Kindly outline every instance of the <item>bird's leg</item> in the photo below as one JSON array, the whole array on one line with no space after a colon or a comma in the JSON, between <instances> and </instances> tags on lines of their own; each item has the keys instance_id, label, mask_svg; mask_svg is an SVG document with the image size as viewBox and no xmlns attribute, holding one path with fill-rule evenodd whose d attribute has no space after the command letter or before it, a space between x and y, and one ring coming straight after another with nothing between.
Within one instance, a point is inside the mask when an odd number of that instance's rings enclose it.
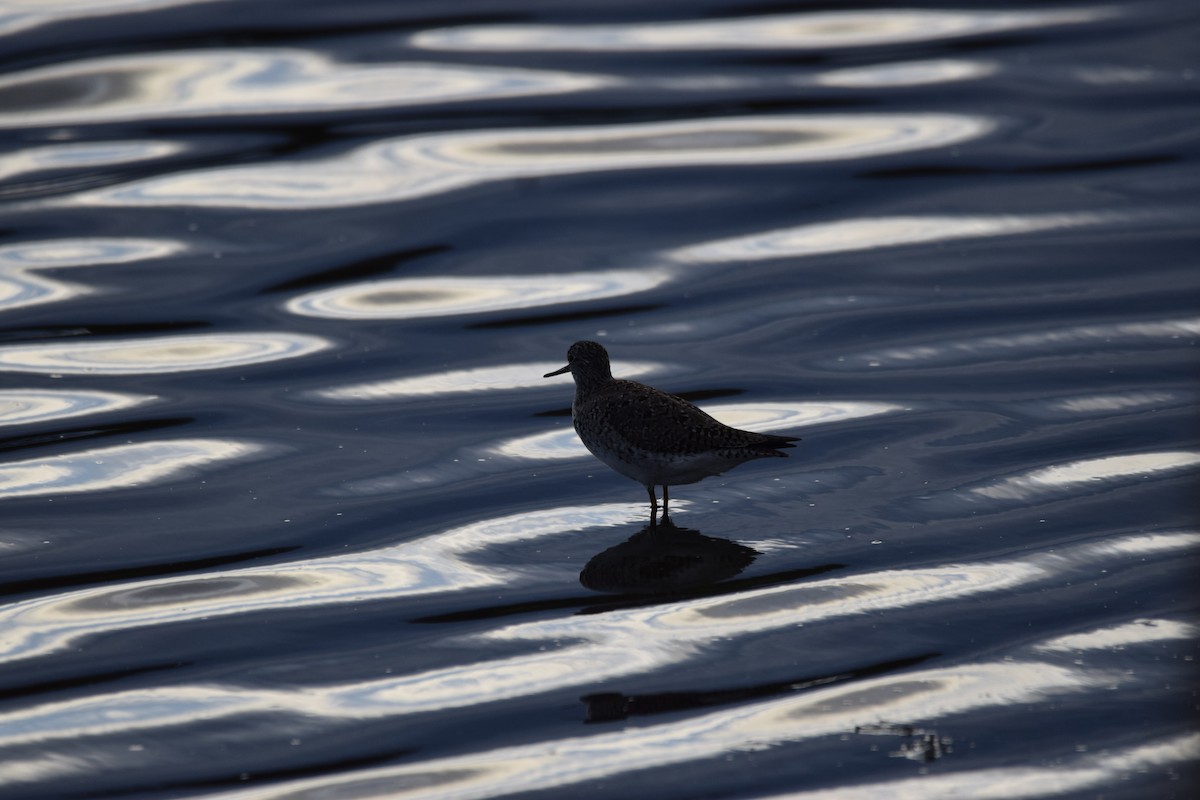
<instances>
[{"instance_id":1,"label":"bird's leg","mask_svg":"<svg viewBox=\"0 0 1200 800\"><path fill-rule=\"evenodd\" d=\"M653 485L650 485L646 487L647 489L651 505L651 525L653 526L657 524L657 512L658 506Z\"/></svg>"},{"instance_id":2,"label":"bird's leg","mask_svg":"<svg viewBox=\"0 0 1200 800\"><path fill-rule=\"evenodd\" d=\"M669 487L667 485L663 485L663 511L662 518L664 522L668 520L668 504L669 500L668 491Z\"/></svg>"}]
</instances>

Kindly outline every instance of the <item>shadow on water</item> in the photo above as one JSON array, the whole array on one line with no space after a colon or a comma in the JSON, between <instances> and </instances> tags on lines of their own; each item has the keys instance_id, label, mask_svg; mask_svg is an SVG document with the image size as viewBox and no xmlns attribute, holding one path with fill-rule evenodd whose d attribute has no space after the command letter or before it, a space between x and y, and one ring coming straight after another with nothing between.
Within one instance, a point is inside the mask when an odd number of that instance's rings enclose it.
<instances>
[{"instance_id":1,"label":"shadow on water","mask_svg":"<svg viewBox=\"0 0 1200 800\"><path fill-rule=\"evenodd\" d=\"M442 254L452 250L451 246L443 244L432 244L358 260L316 272L310 273L271 285L263 289L263 293L275 293L331 285L336 285L348 280L362 280L392 273L399 267L428 256Z\"/></svg>"},{"instance_id":2,"label":"shadow on water","mask_svg":"<svg viewBox=\"0 0 1200 800\"><path fill-rule=\"evenodd\" d=\"M93 571L75 571L69 574L15 579L0 582L0 597L28 593L114 582L175 575L179 573L206 570L231 565L235 565L286 554L299 550L299 546L283 546L226 554L220 554L198 559Z\"/></svg>"},{"instance_id":3,"label":"shadow on water","mask_svg":"<svg viewBox=\"0 0 1200 800\"><path fill-rule=\"evenodd\" d=\"M81 677L73 677L62 679L46 679L35 682L3 687L0 691L0 700L27 698L38 694L100 686L107 683L114 682L148 674L182 668L190 665L190 662L181 662L153 663L134 667L94 673Z\"/></svg>"},{"instance_id":4,"label":"shadow on water","mask_svg":"<svg viewBox=\"0 0 1200 800\"><path fill-rule=\"evenodd\" d=\"M181 321L104 324L62 324L51 327L33 327L0 329L0 342L17 343L25 341L36 342L51 339L82 339L86 337L118 335L125 336L151 335L161 333L171 333L210 328L212 324L202 321L186 320Z\"/></svg>"},{"instance_id":5,"label":"shadow on water","mask_svg":"<svg viewBox=\"0 0 1200 800\"><path fill-rule=\"evenodd\" d=\"M723 689L661 692L642 695L627 695L615 692L589 694L580 698L586 707L586 721L590 723L607 722L626 719L631 716L641 716L697 709L734 703L740 703L888 673L913 667L939 655L935 653L926 653L917 656L886 661L860 668L826 675L801 677L796 679Z\"/></svg>"},{"instance_id":6,"label":"shadow on water","mask_svg":"<svg viewBox=\"0 0 1200 800\"><path fill-rule=\"evenodd\" d=\"M56 430L44 433L0 438L0 453L20 451L46 445L61 445L65 443L118 436L130 436L140 433L187 425L196 421L194 417L171 417L169 418L141 420L123 423Z\"/></svg>"}]
</instances>

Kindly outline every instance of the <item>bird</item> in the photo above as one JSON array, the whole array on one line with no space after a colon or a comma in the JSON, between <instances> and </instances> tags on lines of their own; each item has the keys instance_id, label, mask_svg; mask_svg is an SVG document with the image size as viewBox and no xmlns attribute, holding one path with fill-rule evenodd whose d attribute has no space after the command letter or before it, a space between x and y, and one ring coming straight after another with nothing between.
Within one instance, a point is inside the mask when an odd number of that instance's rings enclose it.
<instances>
[{"instance_id":1,"label":"bird","mask_svg":"<svg viewBox=\"0 0 1200 800\"><path fill-rule=\"evenodd\" d=\"M576 341L567 351L567 365L542 376L548 378L570 372L576 385L572 409L573 425L582 443L598 459L618 473L642 484L647 489L651 506L651 524L657 521L658 509L655 486L662 486L662 520L668 521L669 487L697 482L707 477L718 475L746 461L767 457L788 457L782 450L793 447L800 437L780 436L737 429L723 424L688 401L635 381L613 378L607 349L595 341Z\"/></svg>"}]
</instances>

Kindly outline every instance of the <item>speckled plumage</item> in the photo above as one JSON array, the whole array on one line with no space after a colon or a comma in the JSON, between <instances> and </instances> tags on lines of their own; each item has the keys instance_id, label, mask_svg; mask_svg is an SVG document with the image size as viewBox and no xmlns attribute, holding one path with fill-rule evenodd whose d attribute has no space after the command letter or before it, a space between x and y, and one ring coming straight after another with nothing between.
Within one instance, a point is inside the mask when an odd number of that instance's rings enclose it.
<instances>
[{"instance_id":1,"label":"speckled plumage","mask_svg":"<svg viewBox=\"0 0 1200 800\"><path fill-rule=\"evenodd\" d=\"M667 518L668 486L692 483L719 474L743 462L764 457L787 457L780 449L792 447L797 438L763 434L733 428L720 422L687 401L637 382L612 378L607 351L597 342L579 341L569 349L567 366L544 376L548 377L570 371L577 385L571 412L575 429L587 449L613 470L646 486L652 505L652 517L658 516L654 486L663 486L663 517Z\"/></svg>"}]
</instances>

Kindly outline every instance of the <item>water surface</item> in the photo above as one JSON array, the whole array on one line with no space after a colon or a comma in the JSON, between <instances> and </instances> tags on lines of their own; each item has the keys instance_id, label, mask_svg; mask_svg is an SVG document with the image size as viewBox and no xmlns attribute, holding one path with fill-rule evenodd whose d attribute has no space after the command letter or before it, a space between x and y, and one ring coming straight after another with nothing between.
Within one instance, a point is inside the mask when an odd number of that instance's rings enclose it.
<instances>
[{"instance_id":1,"label":"water surface","mask_svg":"<svg viewBox=\"0 0 1200 800\"><path fill-rule=\"evenodd\" d=\"M0 780L5 798L560 798L1191 797L1200 750L1195 696L1200 272L1197 267L1196 11L1186 2L899 6L678 2L343 3L173 0L98 0L0 6L0 587ZM570 379L543 379L578 338L604 342L618 373L688 397L730 425L803 437L796 450L672 492L673 527L648 530L644 490L592 459L569 425Z\"/></svg>"}]
</instances>

